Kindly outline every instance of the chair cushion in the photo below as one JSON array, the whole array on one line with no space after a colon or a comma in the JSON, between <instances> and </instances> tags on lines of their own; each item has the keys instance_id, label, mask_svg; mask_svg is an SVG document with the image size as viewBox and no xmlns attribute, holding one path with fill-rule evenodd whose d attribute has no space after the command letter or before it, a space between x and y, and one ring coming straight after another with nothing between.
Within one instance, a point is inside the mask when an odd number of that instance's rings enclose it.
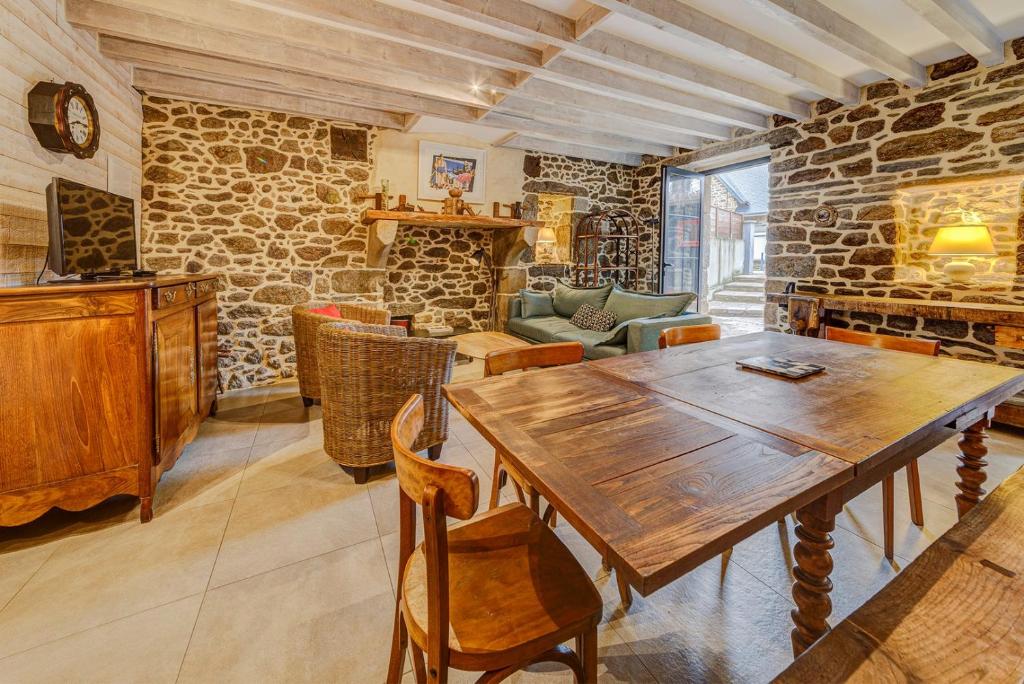
<instances>
[{"instance_id":1,"label":"chair cushion","mask_svg":"<svg viewBox=\"0 0 1024 684\"><path fill-rule=\"evenodd\" d=\"M603 332L609 331L615 324L615 315L611 312L596 308L584 302L570 319L572 324L582 329Z\"/></svg>"},{"instance_id":2,"label":"chair cushion","mask_svg":"<svg viewBox=\"0 0 1024 684\"><path fill-rule=\"evenodd\" d=\"M331 303L323 307L310 309L308 312L339 319L342 317L339 310L335 304Z\"/></svg>"},{"instance_id":3,"label":"chair cushion","mask_svg":"<svg viewBox=\"0 0 1024 684\"><path fill-rule=\"evenodd\" d=\"M521 318L510 318L507 323L508 330L517 335L537 342L546 343L557 341L554 336L561 332L580 330L566 319L558 316L547 316L545 317Z\"/></svg>"},{"instance_id":4,"label":"chair cushion","mask_svg":"<svg viewBox=\"0 0 1024 684\"><path fill-rule=\"evenodd\" d=\"M618 356L626 353L626 345L612 346L603 344L608 337L610 333L606 332L578 329L557 333L553 341L559 342L578 341L584 345L584 356L589 359L605 358L611 356Z\"/></svg>"},{"instance_id":5,"label":"chair cushion","mask_svg":"<svg viewBox=\"0 0 1024 684\"><path fill-rule=\"evenodd\" d=\"M527 318L543 316L554 316L555 312L553 308L552 295L547 292L540 292L523 289L520 292L522 307L522 317Z\"/></svg>"},{"instance_id":6,"label":"chair cushion","mask_svg":"<svg viewBox=\"0 0 1024 684\"><path fill-rule=\"evenodd\" d=\"M573 316L582 304L586 303L598 309L603 309L613 287L611 283L597 287L574 287L562 280L556 280L553 296L553 307L556 314L565 318L569 318Z\"/></svg>"},{"instance_id":7,"label":"chair cushion","mask_svg":"<svg viewBox=\"0 0 1024 684\"><path fill-rule=\"evenodd\" d=\"M617 321L621 322L635 319L662 316L675 316L683 313L686 309L696 298L695 293L661 294L644 293L622 289L617 287L610 292L604 308L616 315Z\"/></svg>"},{"instance_id":8,"label":"chair cushion","mask_svg":"<svg viewBox=\"0 0 1024 684\"><path fill-rule=\"evenodd\" d=\"M561 636L600 618L602 607L601 598L587 574L554 532L524 505L516 503L496 508L467 521L450 526L448 530L450 605L448 638L454 667L464 666L475 657L487 657L492 669L514 664L523 658L523 652L540 652L556 645L569 637ZM404 575L402 591L410 634L415 642L425 648L428 622L427 606L426 560L422 543L409 558Z\"/></svg>"}]
</instances>

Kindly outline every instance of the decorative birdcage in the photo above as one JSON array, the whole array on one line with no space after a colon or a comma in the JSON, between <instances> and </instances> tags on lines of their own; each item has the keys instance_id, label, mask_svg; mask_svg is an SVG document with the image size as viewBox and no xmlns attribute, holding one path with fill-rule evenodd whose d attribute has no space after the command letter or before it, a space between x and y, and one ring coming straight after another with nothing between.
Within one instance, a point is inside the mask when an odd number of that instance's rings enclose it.
<instances>
[{"instance_id":1,"label":"decorative birdcage","mask_svg":"<svg viewBox=\"0 0 1024 684\"><path fill-rule=\"evenodd\" d=\"M574 281L577 286L596 286L609 281L617 283L623 287L633 289L638 286L640 274L639 263L639 244L642 222L628 210L622 208L592 213L582 218L576 226L573 244Z\"/></svg>"}]
</instances>

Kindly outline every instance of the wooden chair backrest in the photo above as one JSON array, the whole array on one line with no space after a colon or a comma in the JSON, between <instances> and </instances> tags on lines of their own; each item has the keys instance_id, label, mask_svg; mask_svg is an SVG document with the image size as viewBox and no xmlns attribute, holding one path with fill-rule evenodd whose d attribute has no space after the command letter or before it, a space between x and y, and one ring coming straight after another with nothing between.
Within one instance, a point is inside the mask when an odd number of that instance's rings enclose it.
<instances>
[{"instance_id":1,"label":"wooden chair backrest","mask_svg":"<svg viewBox=\"0 0 1024 684\"><path fill-rule=\"evenodd\" d=\"M719 324L703 324L699 325L679 326L665 329L660 332L658 341L659 349L664 349L668 347L721 339L721 330Z\"/></svg>"},{"instance_id":2,"label":"wooden chair backrest","mask_svg":"<svg viewBox=\"0 0 1024 684\"><path fill-rule=\"evenodd\" d=\"M392 421L391 436L400 491L400 549L398 587L402 591L405 569L416 545L415 507L418 503L423 508L424 552L426 564L428 607L428 641L427 656L430 667L438 671L447 671L450 603L448 572L448 552L447 515L463 520L471 518L478 505L479 487L477 478L473 470L427 460L416 455L411 449L424 425L423 397L417 394L410 397Z\"/></svg>"},{"instance_id":3,"label":"wooden chair backrest","mask_svg":"<svg viewBox=\"0 0 1024 684\"><path fill-rule=\"evenodd\" d=\"M555 343L541 344L493 351L487 354L484 360L484 377L499 375L512 371L574 364L582 361L584 352L582 343L575 341Z\"/></svg>"},{"instance_id":4,"label":"wooden chair backrest","mask_svg":"<svg viewBox=\"0 0 1024 684\"><path fill-rule=\"evenodd\" d=\"M878 348L935 356L939 355L940 341L906 338L856 331L828 326L825 329L825 339Z\"/></svg>"}]
</instances>

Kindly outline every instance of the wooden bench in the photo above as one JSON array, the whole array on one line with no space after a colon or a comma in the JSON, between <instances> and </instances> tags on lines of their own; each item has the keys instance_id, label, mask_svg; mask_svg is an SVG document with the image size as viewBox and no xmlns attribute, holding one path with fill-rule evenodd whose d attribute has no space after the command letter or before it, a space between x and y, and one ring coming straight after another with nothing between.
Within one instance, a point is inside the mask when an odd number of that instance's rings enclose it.
<instances>
[{"instance_id":1,"label":"wooden bench","mask_svg":"<svg viewBox=\"0 0 1024 684\"><path fill-rule=\"evenodd\" d=\"M893 581L795 661L775 682L875 682L1020 681L1024 676L1024 469L1017 471L905 569Z\"/></svg>"}]
</instances>

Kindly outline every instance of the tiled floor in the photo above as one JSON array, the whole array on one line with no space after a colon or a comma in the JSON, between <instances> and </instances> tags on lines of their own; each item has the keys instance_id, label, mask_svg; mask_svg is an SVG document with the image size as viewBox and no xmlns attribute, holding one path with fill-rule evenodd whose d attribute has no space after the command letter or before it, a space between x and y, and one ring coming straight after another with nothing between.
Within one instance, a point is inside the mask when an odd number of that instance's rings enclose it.
<instances>
[{"instance_id":1,"label":"tiled floor","mask_svg":"<svg viewBox=\"0 0 1024 684\"><path fill-rule=\"evenodd\" d=\"M356 486L322 451L320 409L303 409L292 383L223 396L218 417L203 424L199 437L159 485L155 520L140 526L134 499L116 500L80 514L53 512L31 525L0 531L0 682L296 682L383 682L390 640L397 555L397 490L393 473ZM766 681L790 662L789 628L792 522L772 526L737 546L723 575L718 558L647 599L638 597L628 613L621 612L616 592L593 550L563 522L558 531L594 578L607 601L600 636L601 681ZM898 478L895 567L882 557L880 491L876 488L855 500L837 522L835 558L835 619L846 616L954 522L953 487L955 444L946 444L921 459L927 524L920 530L909 523L904 479ZM454 414L443 460L475 468L484 491L489 488L492 451L464 420ZM990 482L992 486L1024 463L1024 436L996 431L990 441ZM517 676L516 681L571 681L564 669L551 666ZM478 364L458 368L462 377L480 372Z\"/></svg>"}]
</instances>

